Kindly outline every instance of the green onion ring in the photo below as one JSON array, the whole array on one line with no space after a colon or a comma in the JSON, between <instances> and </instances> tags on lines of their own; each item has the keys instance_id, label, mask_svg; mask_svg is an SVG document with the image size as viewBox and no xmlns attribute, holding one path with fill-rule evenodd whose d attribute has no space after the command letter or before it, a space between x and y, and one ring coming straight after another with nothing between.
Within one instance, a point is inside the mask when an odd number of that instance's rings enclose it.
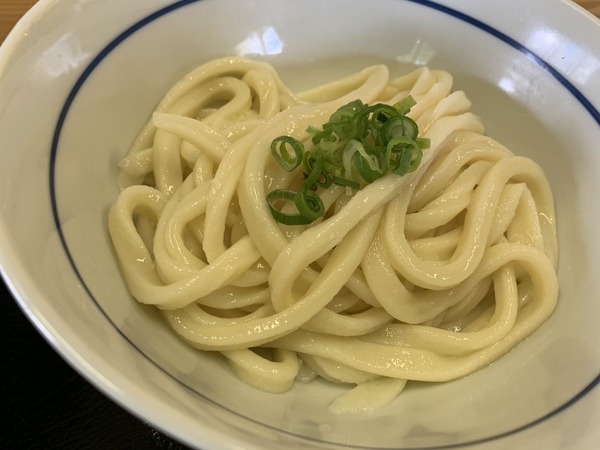
<instances>
[{"instance_id":1,"label":"green onion ring","mask_svg":"<svg viewBox=\"0 0 600 450\"><path fill-rule=\"evenodd\" d=\"M279 136L271 142L271 152L276 161L286 170L290 172L297 168L301 164L304 151L304 145L296 139L289 136ZM294 156L291 155L287 148L286 144L290 146L293 151ZM279 142L279 148L277 145Z\"/></svg>"},{"instance_id":2,"label":"green onion ring","mask_svg":"<svg viewBox=\"0 0 600 450\"><path fill-rule=\"evenodd\" d=\"M295 198L298 193L294 191L286 189L277 189L269 193L266 198L270 210L273 217L276 221L285 225L304 225L309 224L314 220L309 220L299 213L295 214L290 214L284 213L275 207L275 202L279 200L291 201L294 202Z\"/></svg>"},{"instance_id":3,"label":"green onion ring","mask_svg":"<svg viewBox=\"0 0 600 450\"><path fill-rule=\"evenodd\" d=\"M302 191L295 193L294 200L296 206L301 216L310 223L324 215L325 211L323 202L316 192L304 188Z\"/></svg>"}]
</instances>

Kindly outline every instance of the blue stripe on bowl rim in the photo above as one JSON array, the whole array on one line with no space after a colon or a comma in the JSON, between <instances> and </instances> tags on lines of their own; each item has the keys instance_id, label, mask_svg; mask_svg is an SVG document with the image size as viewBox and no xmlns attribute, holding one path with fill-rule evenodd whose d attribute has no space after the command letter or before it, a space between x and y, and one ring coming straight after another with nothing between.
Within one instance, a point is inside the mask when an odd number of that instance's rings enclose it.
<instances>
[{"instance_id":1,"label":"blue stripe on bowl rim","mask_svg":"<svg viewBox=\"0 0 600 450\"><path fill-rule=\"evenodd\" d=\"M56 160L61 133L71 106L85 82L101 62L117 47L140 29L160 18L185 6L202 1L203 0L179 0L150 14L126 29L101 50L85 69L76 82L68 95L59 115L51 144L49 167L49 183L51 206L56 228L65 252L74 272L91 300L122 337L145 358L171 378L207 401L225 409L235 415L264 427L272 429L310 441L339 445L343 445L350 449L360 448L353 445L333 443L303 436L262 423L223 406L215 402L177 379L156 363L128 338L108 316L90 290L78 269L70 252L60 221L56 196L55 175ZM464 13L429 0L398 0L418 4L453 17L475 27L507 44L523 54L558 81L585 109L600 127L600 113L586 97L567 79L547 62L532 51L514 39L489 25ZM531 428L559 414L580 400L600 383L600 374L567 402L537 419L505 432L481 439L447 445L440 447L419 447L419 450L436 449L453 449L496 441ZM411 448L403 447L398 450L409 450ZM373 446L370 450L379 450Z\"/></svg>"}]
</instances>

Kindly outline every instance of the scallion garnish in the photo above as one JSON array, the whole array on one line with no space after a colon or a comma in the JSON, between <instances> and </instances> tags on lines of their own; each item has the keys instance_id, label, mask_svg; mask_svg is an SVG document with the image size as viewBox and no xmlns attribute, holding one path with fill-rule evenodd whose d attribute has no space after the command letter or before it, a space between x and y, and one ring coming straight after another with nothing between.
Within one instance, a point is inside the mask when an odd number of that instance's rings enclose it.
<instances>
[{"instance_id":1,"label":"scallion garnish","mask_svg":"<svg viewBox=\"0 0 600 450\"><path fill-rule=\"evenodd\" d=\"M310 223L317 218L312 218L313 214L309 214L309 217L305 217L301 211L295 214L290 214L282 212L275 207L275 202L279 200L291 201L297 204L296 197L303 194L303 192L297 192L285 189L278 189L271 192L267 195L267 202L272 212L274 219L279 222L286 225L305 225ZM322 202L317 194L316 196L317 200Z\"/></svg>"},{"instance_id":2,"label":"scallion garnish","mask_svg":"<svg viewBox=\"0 0 600 450\"><path fill-rule=\"evenodd\" d=\"M307 150L302 142L289 136L280 136L271 143L271 151L274 158L284 169L291 172L302 164L303 170L302 189L298 192L286 189L277 189L268 194L267 202L276 221L288 225L301 225L311 223L325 214L324 205L316 191L320 188L327 188L333 184L343 186L350 191L359 189L390 172L403 176L415 170L421 162L423 150L429 148L430 143L428 139L418 137L418 126L407 114L417 102L410 95L394 105L378 104L370 106L357 99L338 109L320 129L310 125L306 131L310 134L314 148ZM287 214L276 207L276 201L294 202L298 213Z\"/></svg>"},{"instance_id":3,"label":"scallion garnish","mask_svg":"<svg viewBox=\"0 0 600 450\"><path fill-rule=\"evenodd\" d=\"M302 163L304 148L303 144L299 141L289 136L280 136L272 141L271 146L271 152L273 156L284 169L288 171L292 171ZM293 156L288 150L288 145L293 150Z\"/></svg>"}]
</instances>

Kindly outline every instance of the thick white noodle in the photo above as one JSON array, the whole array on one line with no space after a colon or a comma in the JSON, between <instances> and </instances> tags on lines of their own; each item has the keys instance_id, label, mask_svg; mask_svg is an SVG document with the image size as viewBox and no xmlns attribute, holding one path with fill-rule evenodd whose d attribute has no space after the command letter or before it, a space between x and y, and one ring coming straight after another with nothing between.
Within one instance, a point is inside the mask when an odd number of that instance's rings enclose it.
<instances>
[{"instance_id":1,"label":"thick white noodle","mask_svg":"<svg viewBox=\"0 0 600 450\"><path fill-rule=\"evenodd\" d=\"M384 405L397 396L408 380L438 382L459 378L487 366L535 331L552 313L559 293L556 272L558 254L552 193L541 168L531 160L516 155L484 134L481 122L470 111L471 104L463 92L452 90L452 75L424 67L394 79L385 65L378 65L300 94L288 89L271 65L234 56L209 62L184 77L166 95L120 165L119 182L123 189L109 213L109 229L123 276L133 296L141 303L158 306L179 337L198 349L222 353L240 379L264 391L281 392L291 389L297 379L321 378L355 387L331 404L335 412L369 411ZM407 176L386 175L348 197L345 189L333 187L320 195L332 213L308 226L283 226L273 219L266 201L268 192L297 184L298 172L285 173L270 155L270 142L282 134L308 142L307 126L320 127L337 108L355 99L392 104L411 94L417 103L409 113L431 144L417 170Z\"/></svg>"}]
</instances>

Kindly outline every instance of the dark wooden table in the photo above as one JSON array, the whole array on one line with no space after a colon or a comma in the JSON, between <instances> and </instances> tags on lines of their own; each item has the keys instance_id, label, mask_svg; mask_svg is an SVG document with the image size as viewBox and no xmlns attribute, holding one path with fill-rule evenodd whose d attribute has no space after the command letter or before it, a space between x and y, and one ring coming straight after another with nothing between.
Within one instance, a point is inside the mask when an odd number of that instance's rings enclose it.
<instances>
[{"instance_id":1,"label":"dark wooden table","mask_svg":"<svg viewBox=\"0 0 600 450\"><path fill-rule=\"evenodd\" d=\"M11 297L4 284L0 284L0 409L0 450L38 449L42 450L97 449L115 450L122 449L159 449L180 450L185 448L130 414L108 399L74 371L45 341L28 321ZM0 0L0 43L19 19L33 4L35 0ZM577 2L600 17L600 0L578 0Z\"/></svg>"},{"instance_id":2,"label":"dark wooden table","mask_svg":"<svg viewBox=\"0 0 600 450\"><path fill-rule=\"evenodd\" d=\"M160 449L179 450L185 448L127 412L107 398L73 370L46 342L33 327L2 284L0 288L0 415L0 450L105 449Z\"/></svg>"}]
</instances>

